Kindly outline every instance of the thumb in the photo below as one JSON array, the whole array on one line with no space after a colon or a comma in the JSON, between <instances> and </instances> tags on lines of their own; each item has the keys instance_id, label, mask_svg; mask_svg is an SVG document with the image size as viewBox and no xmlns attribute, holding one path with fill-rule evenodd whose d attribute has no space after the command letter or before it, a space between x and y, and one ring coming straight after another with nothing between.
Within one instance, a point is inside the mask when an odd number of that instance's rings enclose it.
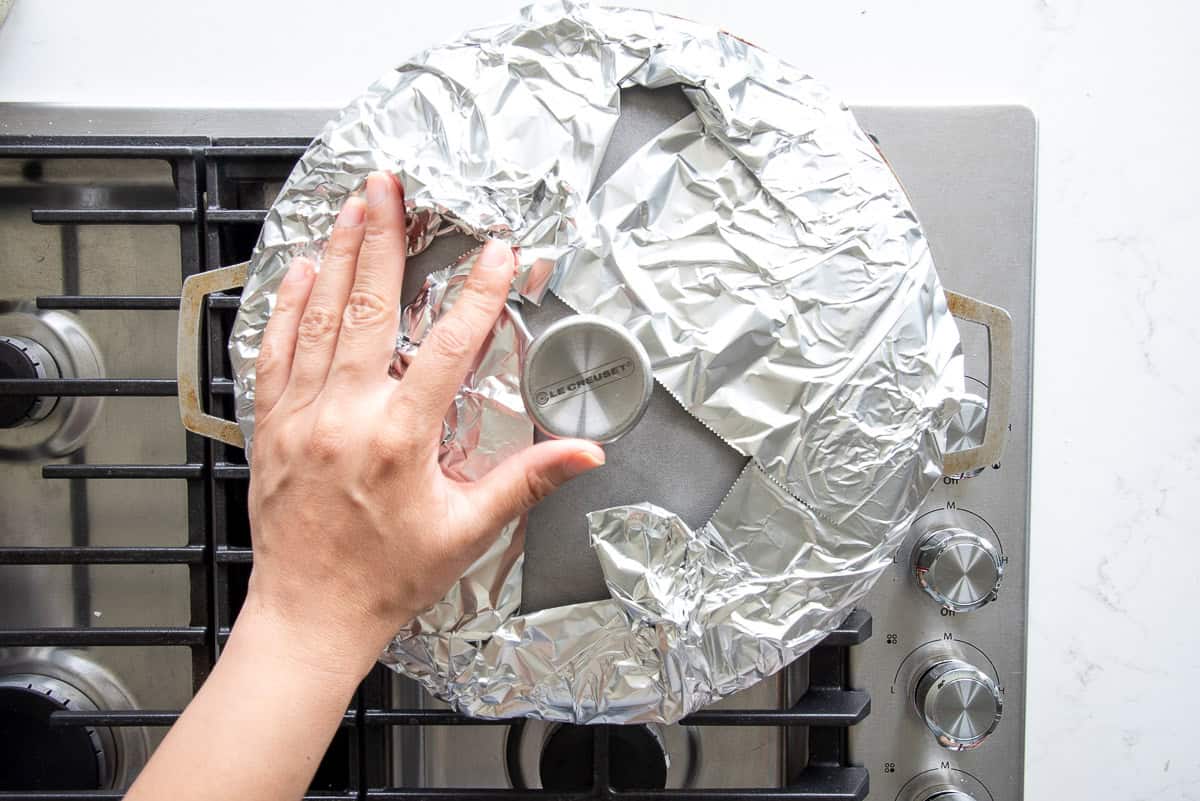
<instances>
[{"instance_id":1,"label":"thumb","mask_svg":"<svg viewBox=\"0 0 1200 801\"><path fill-rule=\"evenodd\" d=\"M585 440L565 439L538 443L510 457L473 484L468 492L472 506L479 516L484 531L494 531L523 514L570 479L604 464L606 455L599 445Z\"/></svg>"}]
</instances>

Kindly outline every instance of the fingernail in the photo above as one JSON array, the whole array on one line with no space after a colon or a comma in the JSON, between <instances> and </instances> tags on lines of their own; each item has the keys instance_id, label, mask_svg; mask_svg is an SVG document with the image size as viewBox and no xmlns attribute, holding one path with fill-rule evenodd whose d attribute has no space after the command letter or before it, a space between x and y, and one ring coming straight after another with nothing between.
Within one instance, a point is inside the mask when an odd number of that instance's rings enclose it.
<instances>
[{"instance_id":1,"label":"fingernail","mask_svg":"<svg viewBox=\"0 0 1200 801\"><path fill-rule=\"evenodd\" d=\"M314 267L313 263L310 259L303 257L298 257L292 261L284 277L284 281L290 283L294 283L308 278L313 273Z\"/></svg>"},{"instance_id":2,"label":"fingernail","mask_svg":"<svg viewBox=\"0 0 1200 801\"><path fill-rule=\"evenodd\" d=\"M334 227L351 227L356 226L362 223L365 216L365 210L363 202L359 197L349 197L345 203L338 217Z\"/></svg>"},{"instance_id":3,"label":"fingernail","mask_svg":"<svg viewBox=\"0 0 1200 801\"><path fill-rule=\"evenodd\" d=\"M367 181L366 190L367 204L372 207L377 206L387 201L389 184L390 179L387 175L381 172L376 172L369 175Z\"/></svg>"},{"instance_id":4,"label":"fingernail","mask_svg":"<svg viewBox=\"0 0 1200 801\"><path fill-rule=\"evenodd\" d=\"M490 239L485 245L479 257L478 262L482 267L493 269L508 265L511 257L511 249L508 244L498 239Z\"/></svg>"},{"instance_id":5,"label":"fingernail","mask_svg":"<svg viewBox=\"0 0 1200 801\"><path fill-rule=\"evenodd\" d=\"M564 466L568 478L573 478L605 464L605 452L596 445L593 449L581 450L574 453Z\"/></svg>"},{"instance_id":6,"label":"fingernail","mask_svg":"<svg viewBox=\"0 0 1200 801\"><path fill-rule=\"evenodd\" d=\"M386 173L391 179L395 185L402 199L404 198L404 187L400 179L396 174L392 173Z\"/></svg>"}]
</instances>

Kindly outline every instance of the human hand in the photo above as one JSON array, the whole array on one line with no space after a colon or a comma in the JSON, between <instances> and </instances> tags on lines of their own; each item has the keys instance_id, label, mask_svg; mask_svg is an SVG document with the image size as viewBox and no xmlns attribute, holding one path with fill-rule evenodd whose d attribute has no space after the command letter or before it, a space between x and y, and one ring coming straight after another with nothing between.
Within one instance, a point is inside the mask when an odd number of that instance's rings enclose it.
<instances>
[{"instance_id":1,"label":"human hand","mask_svg":"<svg viewBox=\"0 0 1200 801\"><path fill-rule=\"evenodd\" d=\"M503 307L514 271L511 249L496 240L486 245L452 309L434 326L400 382L387 376L396 337L405 254L404 202L397 182L380 172L367 179L366 201L352 196L343 206L316 276L312 261L296 259L281 284L256 365L256 421L249 503L255 562L243 613L282 627L297 652L326 670L366 672L392 635L405 623L440 599L504 526L570 478L604 463L600 446L578 439L539 443L508 459L478 481L466 483L445 476L437 461L443 416Z\"/></svg>"}]
</instances>

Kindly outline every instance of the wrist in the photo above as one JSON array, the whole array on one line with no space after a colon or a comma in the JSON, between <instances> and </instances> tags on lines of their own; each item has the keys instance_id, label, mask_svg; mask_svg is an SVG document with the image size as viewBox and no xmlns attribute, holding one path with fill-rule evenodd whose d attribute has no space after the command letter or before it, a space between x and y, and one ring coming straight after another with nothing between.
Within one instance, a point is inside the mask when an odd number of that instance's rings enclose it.
<instances>
[{"instance_id":1,"label":"wrist","mask_svg":"<svg viewBox=\"0 0 1200 801\"><path fill-rule=\"evenodd\" d=\"M375 631L366 626L348 625L333 618L324 620L306 616L302 619L276 607L254 592L252 582L251 589L231 631L230 648L236 642L250 644L257 651L268 650L295 669L319 675L328 680L351 682L355 686L370 670L382 651L390 635Z\"/></svg>"}]
</instances>

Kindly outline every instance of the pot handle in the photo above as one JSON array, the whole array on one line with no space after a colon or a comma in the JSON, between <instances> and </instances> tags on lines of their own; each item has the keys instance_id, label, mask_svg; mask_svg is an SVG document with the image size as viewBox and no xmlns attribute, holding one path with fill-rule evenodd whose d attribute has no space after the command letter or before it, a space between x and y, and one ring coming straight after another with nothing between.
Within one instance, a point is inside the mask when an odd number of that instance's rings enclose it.
<instances>
[{"instance_id":1,"label":"pot handle","mask_svg":"<svg viewBox=\"0 0 1200 801\"><path fill-rule=\"evenodd\" d=\"M243 287L248 275L248 261L238 264L193 275L184 281L180 305L177 347L178 395L182 423L187 430L241 448L245 445L244 436L237 423L203 412L200 401L200 341L203 302L210 293ZM984 441L977 447L944 455L943 471L947 476L968 473L998 462L1003 449L1007 433L1011 395L1013 358L1012 317L1003 309L962 294L946 291L948 306L952 316L984 325L988 330L989 354L989 389Z\"/></svg>"},{"instance_id":2,"label":"pot handle","mask_svg":"<svg viewBox=\"0 0 1200 801\"><path fill-rule=\"evenodd\" d=\"M181 294L178 324L177 352L178 396L182 424L189 431L241 448L245 445L243 433L235 422L205 413L201 408L200 347L202 312L205 298L211 293L245 286L248 274L248 261L235 265L196 274L185 280Z\"/></svg>"},{"instance_id":3,"label":"pot handle","mask_svg":"<svg viewBox=\"0 0 1200 801\"><path fill-rule=\"evenodd\" d=\"M984 441L977 447L945 454L943 468L944 475L956 475L973 472L999 462L1004 446L1009 425L1009 412L1012 389L1013 355L1013 339L1012 318L1006 310L965 295L945 291L949 309L954 317L984 325L988 329L989 376Z\"/></svg>"}]
</instances>

